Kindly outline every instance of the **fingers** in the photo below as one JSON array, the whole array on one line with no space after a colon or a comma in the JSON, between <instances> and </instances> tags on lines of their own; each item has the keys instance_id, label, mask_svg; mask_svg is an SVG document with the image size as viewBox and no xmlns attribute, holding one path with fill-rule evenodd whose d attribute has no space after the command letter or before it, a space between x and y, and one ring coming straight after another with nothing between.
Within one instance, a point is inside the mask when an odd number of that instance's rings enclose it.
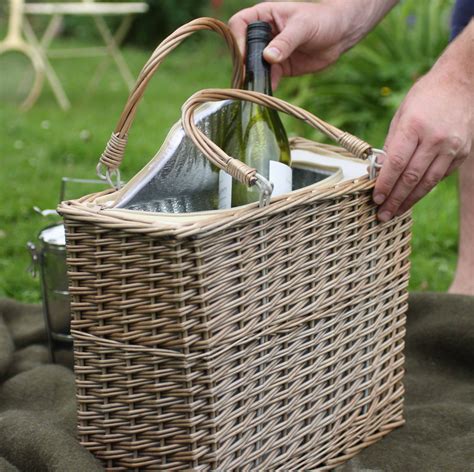
<instances>
[{"instance_id":1,"label":"fingers","mask_svg":"<svg viewBox=\"0 0 474 472\"><path fill-rule=\"evenodd\" d=\"M465 148L458 148L451 138L444 142L439 154L429 167L421 180L414 190L409 194L398 210L394 215L399 216L405 212L428 193L445 177L449 175L465 161L469 154L469 150Z\"/></svg>"},{"instance_id":2,"label":"fingers","mask_svg":"<svg viewBox=\"0 0 474 472\"><path fill-rule=\"evenodd\" d=\"M454 160L449 156L438 155L431 165L429 167L419 183L413 191L409 195L394 214L398 217L404 213L428 193L446 176L449 168Z\"/></svg>"},{"instance_id":3,"label":"fingers","mask_svg":"<svg viewBox=\"0 0 474 472\"><path fill-rule=\"evenodd\" d=\"M276 32L275 23L273 19L273 10L275 7L271 4L265 3L261 3L252 7L244 9L235 14L228 22L230 28L236 38L238 46L242 56L245 56L246 36L247 28L249 24L258 21L265 21L271 24L274 32Z\"/></svg>"},{"instance_id":4,"label":"fingers","mask_svg":"<svg viewBox=\"0 0 474 472\"><path fill-rule=\"evenodd\" d=\"M258 20L258 14L256 8L248 8L241 11L232 17L229 21L229 26L233 33L237 41L238 47L243 57L245 54L246 30L247 31L248 24Z\"/></svg>"},{"instance_id":5,"label":"fingers","mask_svg":"<svg viewBox=\"0 0 474 472\"><path fill-rule=\"evenodd\" d=\"M386 147L387 157L380 172L375 185L373 196L375 203L381 205L387 200L400 176L407 166L415 151L418 145L418 134L412 129L399 124L393 134Z\"/></svg>"},{"instance_id":6,"label":"fingers","mask_svg":"<svg viewBox=\"0 0 474 472\"><path fill-rule=\"evenodd\" d=\"M437 155L438 150L433 148L424 141L418 147L393 187L387 199L380 207L378 211L378 217L380 221L384 222L389 220L392 216L396 214L400 207L422 180L427 170Z\"/></svg>"},{"instance_id":7,"label":"fingers","mask_svg":"<svg viewBox=\"0 0 474 472\"><path fill-rule=\"evenodd\" d=\"M274 64L279 63L285 60L303 43L307 40L308 33L306 28L299 22L293 19L289 21L280 33L276 36L273 39L264 51L263 56L269 63Z\"/></svg>"},{"instance_id":8,"label":"fingers","mask_svg":"<svg viewBox=\"0 0 474 472\"><path fill-rule=\"evenodd\" d=\"M253 7L242 10L232 17L229 21L229 25L237 40L238 46L243 56L245 52L246 31L249 24L258 21L265 21L271 23L273 31L276 35L264 51L264 58L271 64L275 64L280 63L288 58L294 51L299 46L309 39L313 31L314 22L306 21L304 15L295 14L297 7L280 4L268 3L264 2Z\"/></svg>"},{"instance_id":9,"label":"fingers","mask_svg":"<svg viewBox=\"0 0 474 472\"><path fill-rule=\"evenodd\" d=\"M428 193L447 175L462 163L469 154L470 147L466 145L462 139L455 135L450 135L443 130L430 130L425 127L425 131L420 134L419 143L411 158L408 153L404 154L403 163L404 168L389 193L386 199L380 207L377 215L380 221L384 222L389 220L393 215L398 216L405 212L414 204ZM391 163L389 154L380 174L388 169L393 172L393 157ZM388 147L393 148L397 143L397 130ZM405 164L407 157L409 161Z\"/></svg>"}]
</instances>

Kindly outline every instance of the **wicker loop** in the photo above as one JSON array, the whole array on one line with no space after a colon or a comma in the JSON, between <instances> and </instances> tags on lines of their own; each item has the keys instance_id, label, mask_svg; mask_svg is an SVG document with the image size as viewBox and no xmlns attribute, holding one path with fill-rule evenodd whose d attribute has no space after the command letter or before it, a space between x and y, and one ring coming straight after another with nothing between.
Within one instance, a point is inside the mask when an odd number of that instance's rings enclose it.
<instances>
[{"instance_id":1,"label":"wicker loop","mask_svg":"<svg viewBox=\"0 0 474 472\"><path fill-rule=\"evenodd\" d=\"M122 161L126 146L127 142L127 135L121 137L116 133L112 133L112 134L107 144L105 149L100 158L99 163L105 166L109 170L113 170L118 169ZM98 176L102 177L102 173Z\"/></svg>"},{"instance_id":2,"label":"wicker loop","mask_svg":"<svg viewBox=\"0 0 474 472\"><path fill-rule=\"evenodd\" d=\"M243 78L243 61L236 41L229 27L221 21L211 18L198 18L186 24L179 28L161 42L143 68L123 110L113 135L99 161L110 169L117 169L122 161L124 150L121 140L125 139L132 124L140 101L150 80L166 56L188 37L197 31L206 30L214 31L224 39L231 53L233 64L232 86L237 88L241 86Z\"/></svg>"},{"instance_id":3,"label":"wicker loop","mask_svg":"<svg viewBox=\"0 0 474 472\"><path fill-rule=\"evenodd\" d=\"M346 149L353 154L358 157L362 159L367 159L371 152L371 147L368 143L349 133L345 132L338 138L337 142Z\"/></svg>"},{"instance_id":4,"label":"wicker loop","mask_svg":"<svg viewBox=\"0 0 474 472\"><path fill-rule=\"evenodd\" d=\"M234 158L230 158L226 165L224 170L235 179L239 179L239 176L242 175L244 176L244 180L247 185L253 185L256 180L256 169L251 168L244 163Z\"/></svg>"}]
</instances>

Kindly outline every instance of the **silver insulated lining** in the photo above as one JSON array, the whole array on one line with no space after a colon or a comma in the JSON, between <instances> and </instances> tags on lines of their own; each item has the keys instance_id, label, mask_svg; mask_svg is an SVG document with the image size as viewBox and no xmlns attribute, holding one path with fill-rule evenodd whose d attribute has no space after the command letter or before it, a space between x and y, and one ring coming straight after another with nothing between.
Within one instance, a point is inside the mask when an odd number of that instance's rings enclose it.
<instances>
[{"instance_id":1,"label":"silver insulated lining","mask_svg":"<svg viewBox=\"0 0 474 472\"><path fill-rule=\"evenodd\" d=\"M152 160L151 166L146 176L125 192L117 206L119 208L149 212L178 213L185 213L214 210L218 209L219 199L219 172L185 134L183 128L179 125L172 130L154 163ZM232 115L239 112L240 102L228 100L206 105L196 115L197 126L202 131L214 142L221 147L223 143L225 128L222 124L231 122ZM302 169L293 169L293 190L308 186L328 177L333 173L318 170Z\"/></svg>"}]
</instances>

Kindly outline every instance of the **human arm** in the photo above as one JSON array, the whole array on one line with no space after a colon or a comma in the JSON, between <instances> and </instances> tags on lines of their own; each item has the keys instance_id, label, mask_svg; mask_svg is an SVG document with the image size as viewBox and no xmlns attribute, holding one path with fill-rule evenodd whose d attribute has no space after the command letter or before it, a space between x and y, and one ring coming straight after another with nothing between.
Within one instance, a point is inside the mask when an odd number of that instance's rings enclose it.
<instances>
[{"instance_id":1,"label":"human arm","mask_svg":"<svg viewBox=\"0 0 474 472\"><path fill-rule=\"evenodd\" d=\"M342 53L349 49L366 35L385 15L397 2L396 0L330 0L325 0L317 3L305 2L263 2L239 12L230 19L229 24L238 41L239 47L243 53L245 46L245 35L248 24L257 21L265 21L271 24L275 36L264 52L265 59L272 64L272 79L274 89L282 76L295 76L321 70L337 60Z\"/></svg>"},{"instance_id":2,"label":"human arm","mask_svg":"<svg viewBox=\"0 0 474 472\"><path fill-rule=\"evenodd\" d=\"M392 121L385 145L387 156L376 182L374 193L374 201L380 205L378 216L381 221L388 221L392 216L402 214L425 195L443 178L459 166L472 153L474 134L474 19L456 40L452 42L427 74L417 81L407 95Z\"/></svg>"}]
</instances>

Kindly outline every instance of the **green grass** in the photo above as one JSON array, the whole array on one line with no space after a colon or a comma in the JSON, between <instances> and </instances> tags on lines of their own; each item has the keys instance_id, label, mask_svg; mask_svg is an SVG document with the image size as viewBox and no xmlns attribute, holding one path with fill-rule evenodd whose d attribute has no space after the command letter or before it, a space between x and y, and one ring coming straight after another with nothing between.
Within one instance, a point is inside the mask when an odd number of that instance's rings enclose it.
<instances>
[{"instance_id":1,"label":"green grass","mask_svg":"<svg viewBox=\"0 0 474 472\"><path fill-rule=\"evenodd\" d=\"M47 85L35 108L26 113L20 113L15 107L3 104L0 108L0 152L2 167L0 178L0 297L8 296L19 300L33 302L40 299L38 283L27 271L30 257L25 247L49 221L35 213L31 207L53 208L57 205L61 176L95 178L95 166L106 142L115 125L128 94L125 87L113 68L109 68L97 89L91 92L87 92L87 83L98 60L90 59L67 60L55 60L54 65L72 102L72 109L67 112L60 111ZM122 174L127 179L142 167L158 149L170 127L180 117L180 106L189 95L200 88L229 86L230 66L225 50L214 40L198 43L194 42L180 48L167 60L152 81L141 104L131 131ZM457 206L455 178L451 176L417 206L414 213L414 227L411 290L446 290L451 280L455 263L457 239ZM137 73L148 57L148 52L126 48L125 56L133 71ZM88 188L79 191L90 193Z\"/></svg>"},{"instance_id":2,"label":"green grass","mask_svg":"<svg viewBox=\"0 0 474 472\"><path fill-rule=\"evenodd\" d=\"M446 291L453 279L457 257L458 233L458 202L457 175L451 175L443 181L428 195L415 206L413 213L414 224L413 229L410 289L424 291Z\"/></svg>"}]
</instances>

